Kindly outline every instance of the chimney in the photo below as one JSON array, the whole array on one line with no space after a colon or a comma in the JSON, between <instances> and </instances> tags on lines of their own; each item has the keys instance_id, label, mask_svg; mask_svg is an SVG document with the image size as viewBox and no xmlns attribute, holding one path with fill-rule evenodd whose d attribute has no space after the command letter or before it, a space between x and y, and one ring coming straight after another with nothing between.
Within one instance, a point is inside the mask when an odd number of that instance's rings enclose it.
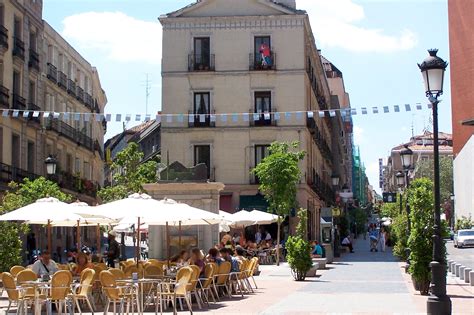
<instances>
[{"instance_id":1,"label":"chimney","mask_svg":"<svg viewBox=\"0 0 474 315\"><path fill-rule=\"evenodd\" d=\"M296 9L296 0L276 0L273 2L279 3L285 6L289 7L293 9Z\"/></svg>"}]
</instances>

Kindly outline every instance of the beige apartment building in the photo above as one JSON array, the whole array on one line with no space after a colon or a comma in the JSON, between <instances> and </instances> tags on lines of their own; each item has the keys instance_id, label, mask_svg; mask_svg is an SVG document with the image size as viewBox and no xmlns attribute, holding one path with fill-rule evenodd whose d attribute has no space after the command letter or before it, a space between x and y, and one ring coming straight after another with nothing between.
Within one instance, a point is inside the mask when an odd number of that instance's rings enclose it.
<instances>
[{"instance_id":1,"label":"beige apartment building","mask_svg":"<svg viewBox=\"0 0 474 315\"><path fill-rule=\"evenodd\" d=\"M334 202L335 194L330 181L341 160L333 155L335 132L332 120L342 120L338 112L335 117L319 117L317 110L335 109L326 76L306 12L296 9L295 1L245 0L238 1L222 0L203 0L158 18L163 25L162 100L163 114L175 114L174 120L162 120L162 157L169 155L170 162L178 161L189 167L201 163L207 164L209 180L226 184L220 195L220 209L233 212L237 209L265 208L264 197L258 192L258 180L250 172L268 153L268 145L275 141L300 141L299 149L307 152L306 158L301 162L300 167L303 174L297 195L299 206L309 209L309 238L319 238L320 209ZM305 111L316 111L313 117L307 115ZM302 112L288 116L285 112ZM341 183L348 182L348 178L342 178ZM239 115L222 115L236 112ZM189 116L180 117L184 113Z\"/></svg>"},{"instance_id":2,"label":"beige apartment building","mask_svg":"<svg viewBox=\"0 0 474 315\"><path fill-rule=\"evenodd\" d=\"M33 115L33 111L93 113L103 113L107 101L105 93L101 86L97 70L57 33L42 17L42 0L1 0L0 5L0 110L11 109L10 113L4 112L0 120L0 191L6 191L9 181L21 181L26 177L32 179L46 175L45 159L50 155L56 157L58 162L56 175L52 179L56 181L64 191L83 201L92 204L96 202L96 192L99 186L103 184L103 144L106 125L99 121L69 114L46 118L42 116ZM66 230L58 227L53 248L64 243ZM86 230L83 240L90 238ZM68 244L74 243L72 237Z\"/></svg>"}]
</instances>

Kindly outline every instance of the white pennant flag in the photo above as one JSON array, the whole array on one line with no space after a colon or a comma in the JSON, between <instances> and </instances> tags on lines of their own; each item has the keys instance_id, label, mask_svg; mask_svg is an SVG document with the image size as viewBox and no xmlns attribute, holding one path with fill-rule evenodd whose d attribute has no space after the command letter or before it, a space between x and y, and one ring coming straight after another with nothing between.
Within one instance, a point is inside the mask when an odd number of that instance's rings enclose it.
<instances>
[{"instance_id":1,"label":"white pennant flag","mask_svg":"<svg viewBox=\"0 0 474 315\"><path fill-rule=\"evenodd\" d=\"M51 113L49 112L44 112L43 115L44 118L49 118Z\"/></svg>"},{"instance_id":2,"label":"white pennant flag","mask_svg":"<svg viewBox=\"0 0 474 315\"><path fill-rule=\"evenodd\" d=\"M292 116L290 112L286 112L285 114L285 118L287 121L291 120L291 116Z\"/></svg>"},{"instance_id":3,"label":"white pennant flag","mask_svg":"<svg viewBox=\"0 0 474 315\"><path fill-rule=\"evenodd\" d=\"M307 112L307 116L310 120L311 119L314 117L314 112L310 111Z\"/></svg>"},{"instance_id":4,"label":"white pennant flag","mask_svg":"<svg viewBox=\"0 0 474 315\"><path fill-rule=\"evenodd\" d=\"M212 122L216 122L216 116L217 115L213 114L211 115L210 116L210 121Z\"/></svg>"},{"instance_id":5,"label":"white pennant flag","mask_svg":"<svg viewBox=\"0 0 474 315\"><path fill-rule=\"evenodd\" d=\"M303 112L297 112L296 115L296 120L299 121L301 120L303 116L302 113Z\"/></svg>"},{"instance_id":6,"label":"white pennant flag","mask_svg":"<svg viewBox=\"0 0 474 315\"><path fill-rule=\"evenodd\" d=\"M158 114L156 116L156 121L157 123L161 123L161 116L162 115Z\"/></svg>"},{"instance_id":7,"label":"white pennant flag","mask_svg":"<svg viewBox=\"0 0 474 315\"><path fill-rule=\"evenodd\" d=\"M394 112L400 112L400 106L398 105L394 105Z\"/></svg>"},{"instance_id":8,"label":"white pennant flag","mask_svg":"<svg viewBox=\"0 0 474 315\"><path fill-rule=\"evenodd\" d=\"M136 114L135 117L135 121L141 121L141 114Z\"/></svg>"},{"instance_id":9,"label":"white pennant flag","mask_svg":"<svg viewBox=\"0 0 474 315\"><path fill-rule=\"evenodd\" d=\"M194 114L193 116L192 114L188 116L188 119L189 123L194 123L195 119Z\"/></svg>"},{"instance_id":10,"label":"white pennant flag","mask_svg":"<svg viewBox=\"0 0 474 315\"><path fill-rule=\"evenodd\" d=\"M18 110L14 110L12 114L12 117L18 117L19 115L19 111Z\"/></svg>"},{"instance_id":11,"label":"white pennant flag","mask_svg":"<svg viewBox=\"0 0 474 315\"><path fill-rule=\"evenodd\" d=\"M122 118L122 115L120 114L116 114L116 118L115 121L117 122L121 122Z\"/></svg>"},{"instance_id":12,"label":"white pennant flag","mask_svg":"<svg viewBox=\"0 0 474 315\"><path fill-rule=\"evenodd\" d=\"M83 118L84 116L84 120L85 122L89 122L90 119L90 115L92 114L88 113L84 113Z\"/></svg>"},{"instance_id":13,"label":"white pennant flag","mask_svg":"<svg viewBox=\"0 0 474 315\"><path fill-rule=\"evenodd\" d=\"M171 123L173 119L172 116L173 115L166 115L165 114L167 123Z\"/></svg>"},{"instance_id":14,"label":"white pennant flag","mask_svg":"<svg viewBox=\"0 0 474 315\"><path fill-rule=\"evenodd\" d=\"M383 107L384 113L389 113L389 107L388 106L385 106Z\"/></svg>"},{"instance_id":15,"label":"white pennant flag","mask_svg":"<svg viewBox=\"0 0 474 315\"><path fill-rule=\"evenodd\" d=\"M74 116L74 120L76 121L80 121L81 120L81 116L80 113L75 113Z\"/></svg>"},{"instance_id":16,"label":"white pennant flag","mask_svg":"<svg viewBox=\"0 0 474 315\"><path fill-rule=\"evenodd\" d=\"M374 114L378 114L379 113L378 108L379 107L373 107L373 112Z\"/></svg>"},{"instance_id":17,"label":"white pennant flag","mask_svg":"<svg viewBox=\"0 0 474 315\"><path fill-rule=\"evenodd\" d=\"M200 113L199 118L200 123L204 123L206 119L205 115L206 116L207 115L201 114Z\"/></svg>"},{"instance_id":18,"label":"white pennant flag","mask_svg":"<svg viewBox=\"0 0 474 315\"><path fill-rule=\"evenodd\" d=\"M3 118L4 117L8 117L9 111L10 110L3 110L2 113Z\"/></svg>"},{"instance_id":19,"label":"white pennant flag","mask_svg":"<svg viewBox=\"0 0 474 315\"><path fill-rule=\"evenodd\" d=\"M271 114L267 112L265 113L264 114L264 119L266 120L270 120L271 119L270 115Z\"/></svg>"},{"instance_id":20,"label":"white pennant flag","mask_svg":"<svg viewBox=\"0 0 474 315\"><path fill-rule=\"evenodd\" d=\"M55 119L59 119L60 117L60 113L56 112L53 112L53 118Z\"/></svg>"},{"instance_id":21,"label":"white pennant flag","mask_svg":"<svg viewBox=\"0 0 474 315\"><path fill-rule=\"evenodd\" d=\"M36 111L33 112L33 117L36 118L40 116L40 112Z\"/></svg>"},{"instance_id":22,"label":"white pennant flag","mask_svg":"<svg viewBox=\"0 0 474 315\"><path fill-rule=\"evenodd\" d=\"M331 117L335 117L336 116L336 112L335 111L331 111L329 112L330 116Z\"/></svg>"},{"instance_id":23,"label":"white pennant flag","mask_svg":"<svg viewBox=\"0 0 474 315\"><path fill-rule=\"evenodd\" d=\"M258 113L254 113L253 115L253 119L254 121L258 121L260 119L259 115L260 116Z\"/></svg>"},{"instance_id":24,"label":"white pennant flag","mask_svg":"<svg viewBox=\"0 0 474 315\"><path fill-rule=\"evenodd\" d=\"M235 123L239 122L238 121L238 115L236 114L232 114L232 121Z\"/></svg>"},{"instance_id":25,"label":"white pennant flag","mask_svg":"<svg viewBox=\"0 0 474 315\"><path fill-rule=\"evenodd\" d=\"M323 111L319 111L319 116L320 118L324 118L325 116L325 112Z\"/></svg>"},{"instance_id":26,"label":"white pennant flag","mask_svg":"<svg viewBox=\"0 0 474 315\"><path fill-rule=\"evenodd\" d=\"M274 115L274 117L275 121L279 121L280 119L280 113L279 112L275 112Z\"/></svg>"},{"instance_id":27,"label":"white pennant flag","mask_svg":"<svg viewBox=\"0 0 474 315\"><path fill-rule=\"evenodd\" d=\"M248 122L249 120L249 114L247 113L243 113L242 116L243 116L243 120L244 122Z\"/></svg>"},{"instance_id":28,"label":"white pennant flag","mask_svg":"<svg viewBox=\"0 0 474 315\"><path fill-rule=\"evenodd\" d=\"M30 113L29 111L24 111L22 115L23 118L28 118Z\"/></svg>"},{"instance_id":29,"label":"white pennant flag","mask_svg":"<svg viewBox=\"0 0 474 315\"><path fill-rule=\"evenodd\" d=\"M222 114L221 117L221 121L223 122L227 122L227 114Z\"/></svg>"}]
</instances>

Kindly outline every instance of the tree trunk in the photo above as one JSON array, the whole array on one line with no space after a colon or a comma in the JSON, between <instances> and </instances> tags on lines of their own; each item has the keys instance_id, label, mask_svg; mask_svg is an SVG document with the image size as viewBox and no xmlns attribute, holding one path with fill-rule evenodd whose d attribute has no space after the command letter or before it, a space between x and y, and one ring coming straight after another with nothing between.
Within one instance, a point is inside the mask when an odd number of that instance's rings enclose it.
<instances>
[{"instance_id":1,"label":"tree trunk","mask_svg":"<svg viewBox=\"0 0 474 315\"><path fill-rule=\"evenodd\" d=\"M276 261L277 259L276 265L279 266L280 260L280 232L281 220L279 215L278 214L278 219L277 224L278 228L277 229L277 242L276 247L277 249L276 254Z\"/></svg>"}]
</instances>

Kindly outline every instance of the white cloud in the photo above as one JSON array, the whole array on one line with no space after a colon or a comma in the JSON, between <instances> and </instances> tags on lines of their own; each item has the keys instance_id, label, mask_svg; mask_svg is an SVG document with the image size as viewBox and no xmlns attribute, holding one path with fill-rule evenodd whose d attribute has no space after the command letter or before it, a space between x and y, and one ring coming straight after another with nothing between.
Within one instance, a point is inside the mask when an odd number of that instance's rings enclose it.
<instances>
[{"instance_id":1,"label":"white cloud","mask_svg":"<svg viewBox=\"0 0 474 315\"><path fill-rule=\"evenodd\" d=\"M355 3L351 0L298 0L298 7L304 9L308 12L311 22L316 41L321 45L321 48L330 47L336 47L355 52L369 52L388 53L409 50L415 47L417 43L417 37L411 30L405 29L401 29L399 33L394 35L386 34L383 29L362 27L356 24L365 19L365 14L363 6Z\"/></svg>"},{"instance_id":2,"label":"white cloud","mask_svg":"<svg viewBox=\"0 0 474 315\"><path fill-rule=\"evenodd\" d=\"M66 39L71 40L78 44L82 49L97 49L105 52L110 59L122 62L145 62L151 64L161 64L162 31L159 22L149 22L133 18L121 12L87 12L66 17L63 21L64 27L62 34Z\"/></svg>"},{"instance_id":3,"label":"white cloud","mask_svg":"<svg viewBox=\"0 0 474 315\"><path fill-rule=\"evenodd\" d=\"M359 126L354 126L354 142L358 145L362 144L364 141L364 129Z\"/></svg>"}]
</instances>

